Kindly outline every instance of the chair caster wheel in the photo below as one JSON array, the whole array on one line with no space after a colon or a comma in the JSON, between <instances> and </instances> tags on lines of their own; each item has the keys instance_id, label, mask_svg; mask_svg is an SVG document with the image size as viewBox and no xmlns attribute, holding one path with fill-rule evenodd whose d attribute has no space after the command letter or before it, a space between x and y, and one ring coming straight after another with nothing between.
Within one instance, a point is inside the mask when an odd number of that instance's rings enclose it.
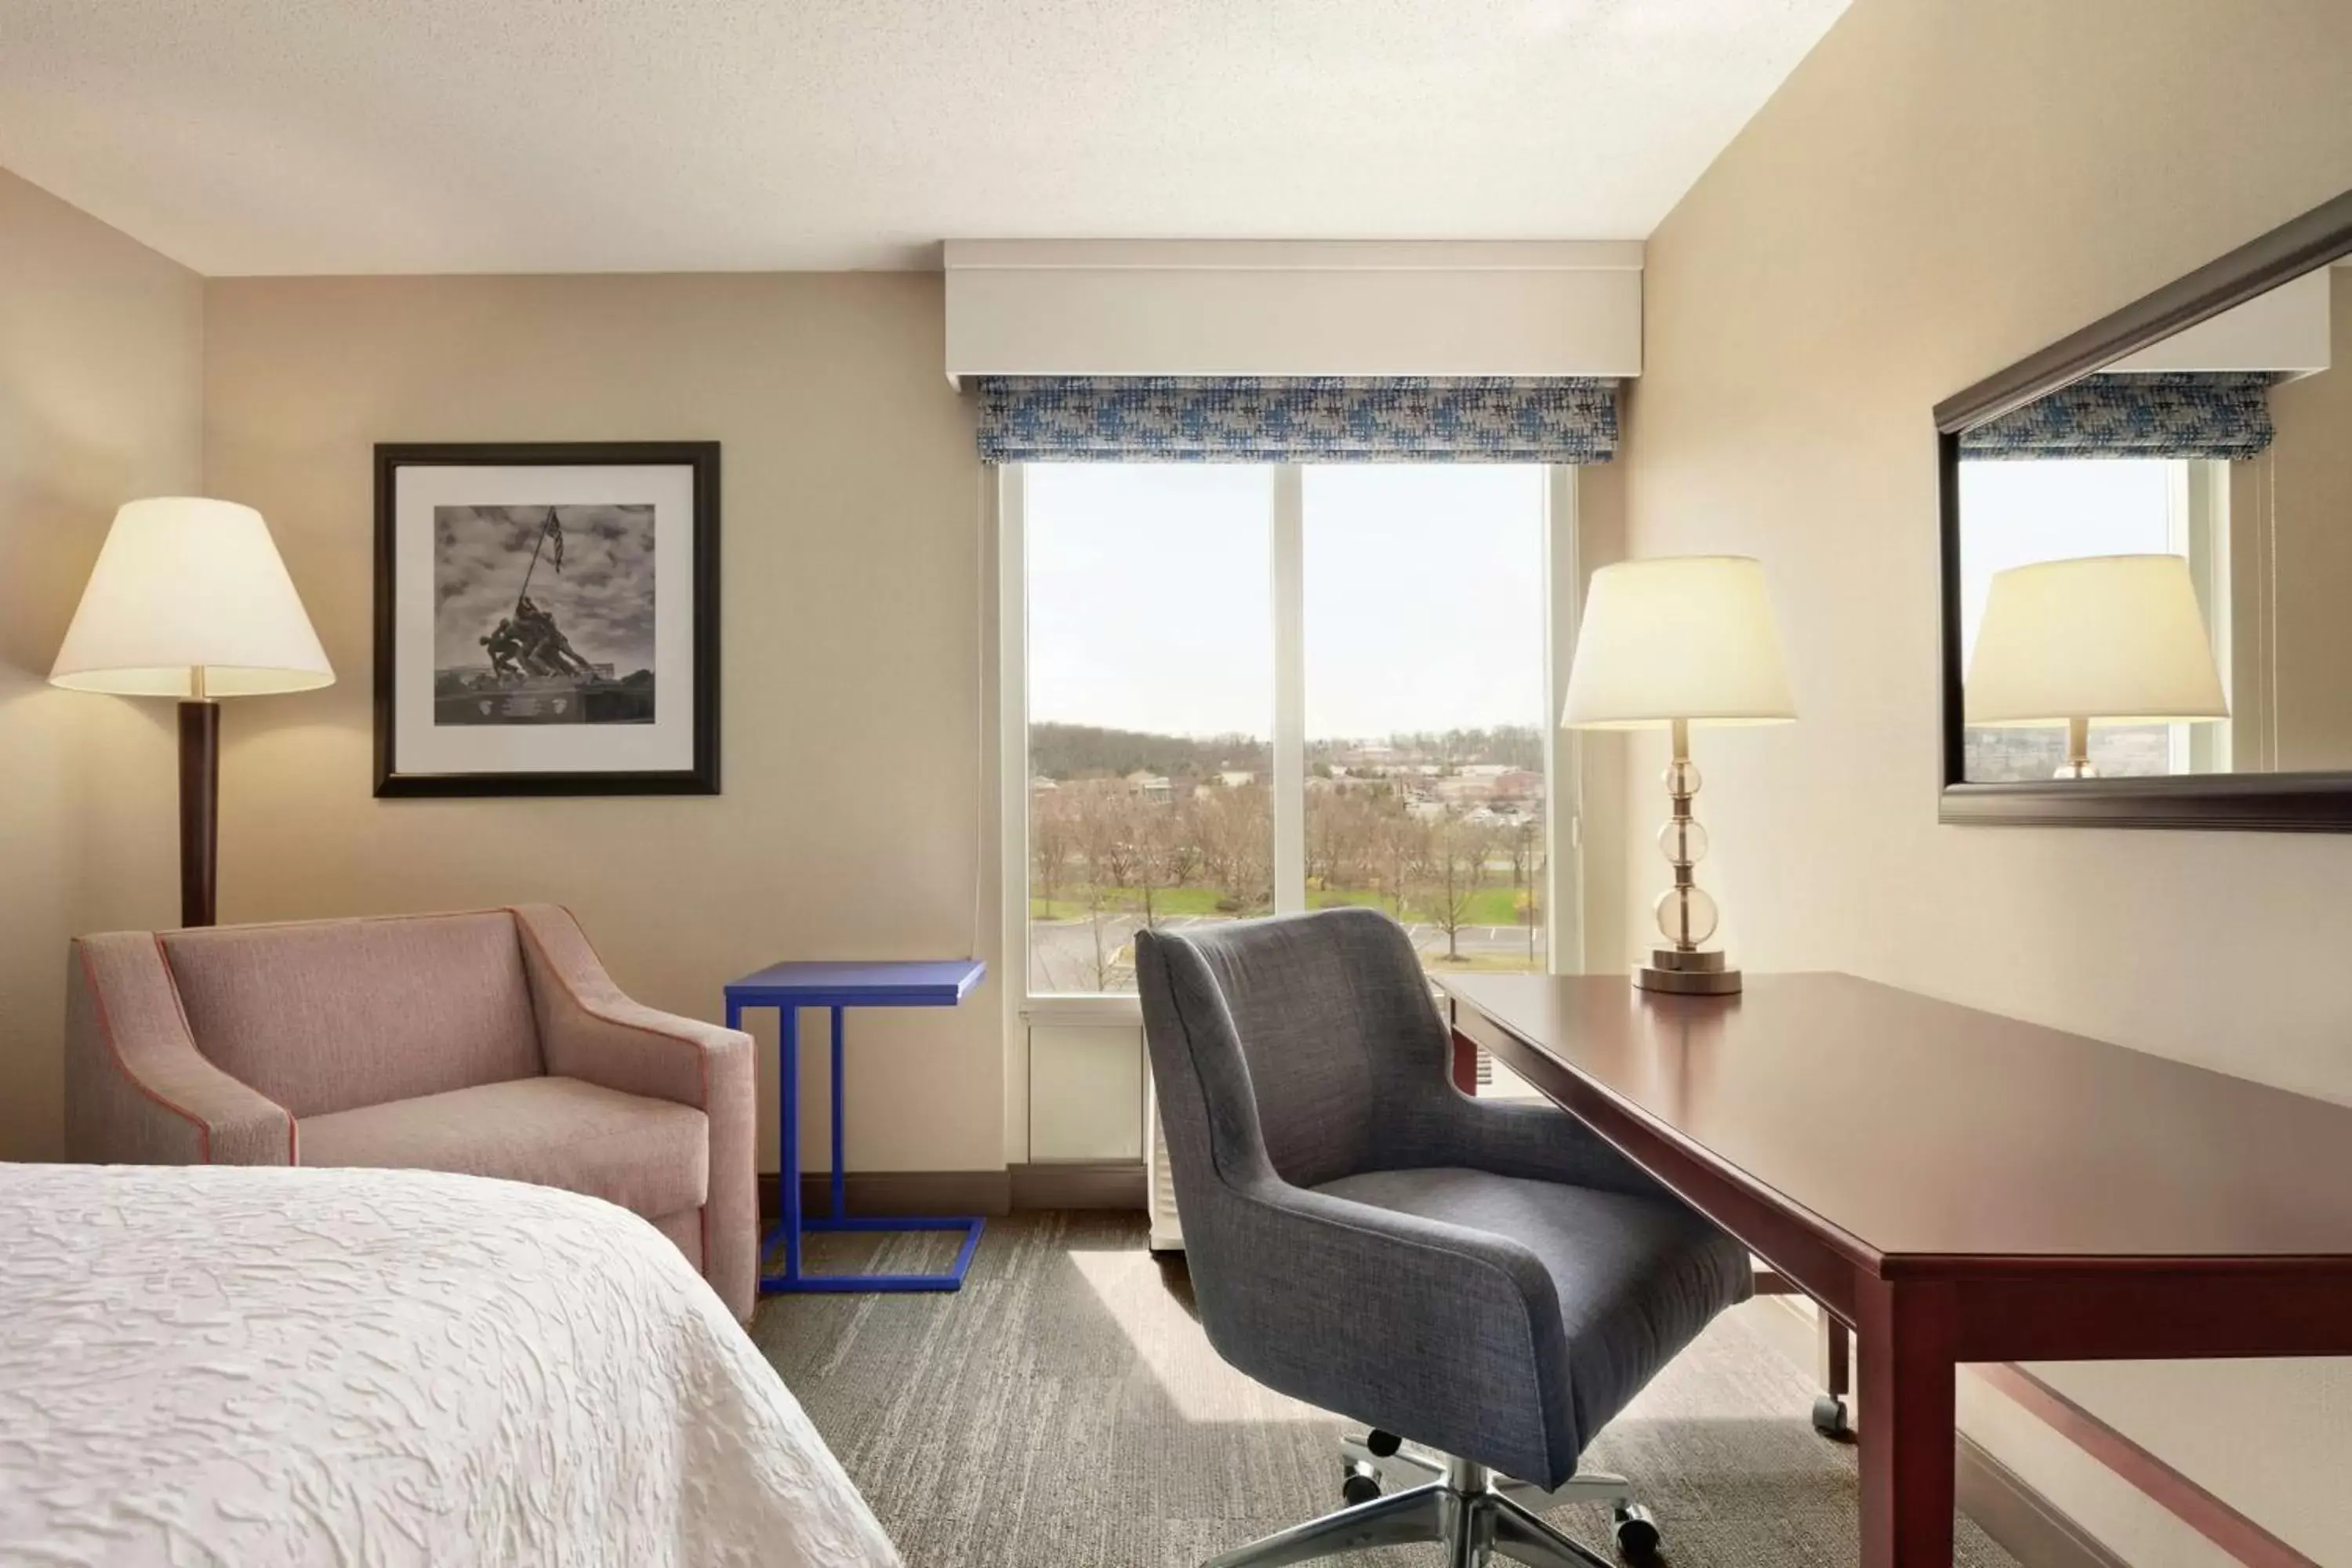
<instances>
[{"instance_id":1,"label":"chair caster wheel","mask_svg":"<svg viewBox=\"0 0 2352 1568\"><path fill-rule=\"evenodd\" d=\"M1342 1482L1342 1496L1347 1506L1357 1506L1375 1500L1381 1495L1381 1484L1378 1474L1369 1466L1359 1464L1347 1467Z\"/></svg>"},{"instance_id":2,"label":"chair caster wheel","mask_svg":"<svg viewBox=\"0 0 2352 1568\"><path fill-rule=\"evenodd\" d=\"M1623 1505L1615 1510L1614 1539L1619 1551L1630 1563L1647 1563L1657 1558L1661 1542L1661 1534L1649 1510L1639 1505Z\"/></svg>"},{"instance_id":3,"label":"chair caster wheel","mask_svg":"<svg viewBox=\"0 0 2352 1568\"><path fill-rule=\"evenodd\" d=\"M1816 1431L1825 1437L1843 1440L1853 1435L1848 1406L1843 1399L1831 1395L1823 1395L1817 1398L1812 1405L1811 1421Z\"/></svg>"},{"instance_id":4,"label":"chair caster wheel","mask_svg":"<svg viewBox=\"0 0 2352 1568\"><path fill-rule=\"evenodd\" d=\"M1391 1458L1399 1452L1402 1447L1402 1439L1396 1435L1381 1430L1374 1429L1368 1434L1364 1441L1368 1450L1375 1456L1381 1458Z\"/></svg>"}]
</instances>

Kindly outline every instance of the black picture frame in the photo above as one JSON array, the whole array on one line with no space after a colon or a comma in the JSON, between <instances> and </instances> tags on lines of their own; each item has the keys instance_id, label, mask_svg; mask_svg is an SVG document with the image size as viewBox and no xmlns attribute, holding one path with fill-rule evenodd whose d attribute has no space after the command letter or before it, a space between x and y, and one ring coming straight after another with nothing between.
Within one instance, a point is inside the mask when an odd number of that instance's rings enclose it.
<instances>
[{"instance_id":1,"label":"black picture frame","mask_svg":"<svg viewBox=\"0 0 2352 1568\"><path fill-rule=\"evenodd\" d=\"M720 445L715 441L659 442L382 443L374 447L375 546L373 595L374 795L379 798L518 797L712 795L719 794L720 632L719 600ZM404 468L469 466L510 468L607 466L685 468L691 471L692 560L689 592L692 615L691 765L679 770L591 772L401 773L395 742L396 492L399 474Z\"/></svg>"},{"instance_id":2,"label":"black picture frame","mask_svg":"<svg viewBox=\"0 0 2352 1568\"><path fill-rule=\"evenodd\" d=\"M2352 833L2352 772L2314 772L1978 783L1965 780L1959 489L1961 434L2305 273L2352 254L2352 192L2347 192L1937 405L1933 414L1938 434L1942 677L1939 821L1953 824Z\"/></svg>"}]
</instances>

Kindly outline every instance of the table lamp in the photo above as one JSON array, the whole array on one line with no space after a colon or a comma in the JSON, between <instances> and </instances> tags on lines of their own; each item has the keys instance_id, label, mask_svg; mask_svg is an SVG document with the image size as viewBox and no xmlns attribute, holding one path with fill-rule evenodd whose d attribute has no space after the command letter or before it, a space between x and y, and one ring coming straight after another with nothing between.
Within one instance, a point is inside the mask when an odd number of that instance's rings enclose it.
<instances>
[{"instance_id":1,"label":"table lamp","mask_svg":"<svg viewBox=\"0 0 2352 1568\"><path fill-rule=\"evenodd\" d=\"M304 690L330 685L334 675L260 514L249 507L215 500L173 497L134 500L119 509L49 676L61 688L121 695L181 698L178 710L182 924L210 925L215 921L220 698Z\"/></svg>"},{"instance_id":2,"label":"table lamp","mask_svg":"<svg viewBox=\"0 0 2352 1568\"><path fill-rule=\"evenodd\" d=\"M1997 573L1991 580L1965 685L1964 721L1972 727L2065 727L2068 752L2055 776L2078 779L2096 776L2086 750L2092 722L2152 724L2227 719L2228 708L2185 558L2167 553L2078 558L2021 566Z\"/></svg>"},{"instance_id":3,"label":"table lamp","mask_svg":"<svg viewBox=\"0 0 2352 1568\"><path fill-rule=\"evenodd\" d=\"M1590 585L1560 723L1566 728L1617 730L1665 727L1671 731L1672 760L1663 778L1672 801L1672 816L1657 838L1673 868L1674 883L1654 906L1665 942L1634 973L1634 984L1645 990L1688 994L1727 994L1739 992L1742 977L1719 951L1701 950L1719 923L1717 904L1693 880L1693 867L1706 853L1706 837L1689 809L1702 780L1688 753L1692 725L1748 725L1788 721L1796 718L1761 566L1748 557L1695 556L1628 562L1597 570Z\"/></svg>"}]
</instances>

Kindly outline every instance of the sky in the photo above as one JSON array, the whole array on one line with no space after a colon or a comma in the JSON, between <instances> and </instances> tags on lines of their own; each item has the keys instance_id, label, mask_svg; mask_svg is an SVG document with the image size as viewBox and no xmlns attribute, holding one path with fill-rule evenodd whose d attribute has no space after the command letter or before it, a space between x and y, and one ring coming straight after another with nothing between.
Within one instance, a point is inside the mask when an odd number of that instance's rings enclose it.
<instances>
[{"instance_id":1,"label":"sky","mask_svg":"<svg viewBox=\"0 0 2352 1568\"><path fill-rule=\"evenodd\" d=\"M1025 472L1031 719L1177 734L1271 734L1274 678L1270 570L1273 470L1247 465L1031 465ZM1303 492L1307 738L1376 738L1404 731L1545 723L1545 473L1538 466L1373 464L1307 468Z\"/></svg>"},{"instance_id":2,"label":"sky","mask_svg":"<svg viewBox=\"0 0 2352 1568\"><path fill-rule=\"evenodd\" d=\"M565 537L563 565L557 571L551 550L531 566L533 545L549 515L544 506L441 506L436 508L436 663L442 668L488 665L488 657L478 640L513 610L528 569L531 600L552 616L571 645L592 663L611 663L619 678L654 666L654 508L650 505L565 505L556 509Z\"/></svg>"}]
</instances>

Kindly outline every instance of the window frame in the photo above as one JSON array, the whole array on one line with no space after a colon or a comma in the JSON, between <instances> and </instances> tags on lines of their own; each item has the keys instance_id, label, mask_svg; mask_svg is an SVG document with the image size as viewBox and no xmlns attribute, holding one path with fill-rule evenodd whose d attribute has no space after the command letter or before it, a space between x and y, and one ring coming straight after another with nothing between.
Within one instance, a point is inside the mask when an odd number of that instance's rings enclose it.
<instances>
[{"instance_id":1,"label":"window frame","mask_svg":"<svg viewBox=\"0 0 2352 1568\"><path fill-rule=\"evenodd\" d=\"M1140 1001L1135 993L1034 993L1030 990L1029 757L1026 485L1029 463L999 465L995 490L998 576L998 750L1000 764L1000 865L1007 1037L1015 1055L1013 1079L1026 1082L1027 1029L1034 1026L1140 1025ZM1306 683L1304 464L1271 464L1269 596L1276 669L1272 772L1276 913L1303 911L1306 903ZM1580 752L1578 737L1547 721L1545 733L1546 879L1543 924L1549 973L1579 973L1583 960ZM1544 702L1547 716L1557 711L1563 694L1582 599L1574 467L1545 465L1543 548L1545 638Z\"/></svg>"}]
</instances>

